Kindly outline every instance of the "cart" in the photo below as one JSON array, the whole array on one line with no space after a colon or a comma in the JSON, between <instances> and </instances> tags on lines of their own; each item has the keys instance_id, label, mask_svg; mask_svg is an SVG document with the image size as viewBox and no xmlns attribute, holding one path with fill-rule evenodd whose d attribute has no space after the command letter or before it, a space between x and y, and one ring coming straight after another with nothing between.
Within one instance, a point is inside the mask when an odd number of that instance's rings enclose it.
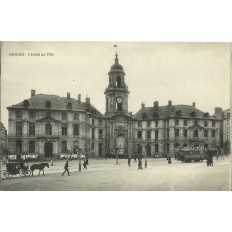
<instances>
[{"instance_id":1,"label":"cart","mask_svg":"<svg viewBox=\"0 0 232 232\"><path fill-rule=\"evenodd\" d=\"M5 177L6 178L10 178L17 175L24 176L30 176L31 172L31 170L30 170L28 165L23 165L19 162L9 162L9 160L6 164L6 169L1 171L1 178Z\"/></svg>"}]
</instances>

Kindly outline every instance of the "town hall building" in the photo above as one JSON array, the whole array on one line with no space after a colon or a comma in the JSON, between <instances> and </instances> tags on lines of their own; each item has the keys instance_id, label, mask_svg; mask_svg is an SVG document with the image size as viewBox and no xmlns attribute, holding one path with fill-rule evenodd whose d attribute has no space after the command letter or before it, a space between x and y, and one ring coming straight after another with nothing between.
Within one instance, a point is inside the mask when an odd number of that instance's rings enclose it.
<instances>
[{"instance_id":1,"label":"town hall building","mask_svg":"<svg viewBox=\"0 0 232 232\"><path fill-rule=\"evenodd\" d=\"M144 103L135 115L128 111L128 105L129 89L126 83L126 76L122 65L119 64L118 56L116 53L114 65L113 63L108 74L109 82L104 92L105 96L105 113L103 114L94 107L87 96L83 102L79 93L77 98L72 98L69 92L66 97L47 94L36 94L36 90L31 90L31 97L17 104L7 107L8 111L8 144L9 154L20 154L25 155L36 154L40 157L58 157L63 154L74 153L81 148L88 156L97 157L115 157L116 153L124 157L131 155L137 154L139 147L141 153L151 157L157 154L161 157L166 157L167 154L172 154L185 147L203 147L209 149L220 147L220 119L216 115L212 116L196 108L196 104L186 105L173 105L171 100L167 105L160 106L158 101L154 101L152 107L146 107ZM215 112L221 112L222 108L215 108Z\"/></svg>"}]
</instances>

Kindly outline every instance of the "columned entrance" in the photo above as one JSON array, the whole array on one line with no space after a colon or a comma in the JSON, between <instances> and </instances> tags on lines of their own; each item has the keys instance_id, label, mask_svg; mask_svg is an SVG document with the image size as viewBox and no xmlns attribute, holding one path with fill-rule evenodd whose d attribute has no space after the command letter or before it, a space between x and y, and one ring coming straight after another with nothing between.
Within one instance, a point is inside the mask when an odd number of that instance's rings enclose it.
<instances>
[{"instance_id":1,"label":"columned entrance","mask_svg":"<svg viewBox=\"0 0 232 232\"><path fill-rule=\"evenodd\" d=\"M45 157L52 157L53 155L53 143L51 142L46 142L44 145L44 151Z\"/></svg>"}]
</instances>

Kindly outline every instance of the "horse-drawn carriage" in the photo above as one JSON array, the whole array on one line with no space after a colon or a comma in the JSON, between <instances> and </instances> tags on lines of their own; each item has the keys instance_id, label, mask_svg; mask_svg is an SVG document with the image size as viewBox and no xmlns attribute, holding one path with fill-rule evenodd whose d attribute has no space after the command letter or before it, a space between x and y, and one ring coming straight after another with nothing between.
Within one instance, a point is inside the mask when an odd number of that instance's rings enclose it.
<instances>
[{"instance_id":1,"label":"horse-drawn carriage","mask_svg":"<svg viewBox=\"0 0 232 232\"><path fill-rule=\"evenodd\" d=\"M39 170L39 174L37 175L40 175L41 170L44 176L44 168L47 167L49 168L49 164L48 163L40 162L42 163L33 164L29 166L30 165L25 165L22 161L8 161L6 164L6 169L2 170L1 173L1 178L10 178L17 175L24 176L28 176L32 175L33 177L33 173L35 170Z\"/></svg>"},{"instance_id":2,"label":"horse-drawn carriage","mask_svg":"<svg viewBox=\"0 0 232 232\"><path fill-rule=\"evenodd\" d=\"M12 162L7 162L6 165L6 169L1 171L1 178L6 177L6 178L10 178L15 175L16 177L16 175L25 176L29 176L31 174L31 170L30 170L28 165L25 165L20 162L16 161Z\"/></svg>"}]
</instances>

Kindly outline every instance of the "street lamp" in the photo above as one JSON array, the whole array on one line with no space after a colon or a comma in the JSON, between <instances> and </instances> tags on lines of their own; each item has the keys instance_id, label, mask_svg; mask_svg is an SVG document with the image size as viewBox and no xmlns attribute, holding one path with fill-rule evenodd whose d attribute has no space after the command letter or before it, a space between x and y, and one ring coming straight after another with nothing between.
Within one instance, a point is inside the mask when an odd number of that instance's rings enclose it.
<instances>
[{"instance_id":1,"label":"street lamp","mask_svg":"<svg viewBox=\"0 0 232 232\"><path fill-rule=\"evenodd\" d=\"M78 149L78 150L79 155L78 153L79 160L79 171L81 171L81 149Z\"/></svg>"},{"instance_id":2,"label":"street lamp","mask_svg":"<svg viewBox=\"0 0 232 232\"><path fill-rule=\"evenodd\" d=\"M84 145L85 149L85 154L86 160L86 164L89 165L88 160L88 155L87 148L87 144Z\"/></svg>"},{"instance_id":3,"label":"street lamp","mask_svg":"<svg viewBox=\"0 0 232 232\"><path fill-rule=\"evenodd\" d=\"M148 145L146 145L145 149L146 147L145 156L145 168L147 168L147 157L146 157L148 149Z\"/></svg>"}]
</instances>

